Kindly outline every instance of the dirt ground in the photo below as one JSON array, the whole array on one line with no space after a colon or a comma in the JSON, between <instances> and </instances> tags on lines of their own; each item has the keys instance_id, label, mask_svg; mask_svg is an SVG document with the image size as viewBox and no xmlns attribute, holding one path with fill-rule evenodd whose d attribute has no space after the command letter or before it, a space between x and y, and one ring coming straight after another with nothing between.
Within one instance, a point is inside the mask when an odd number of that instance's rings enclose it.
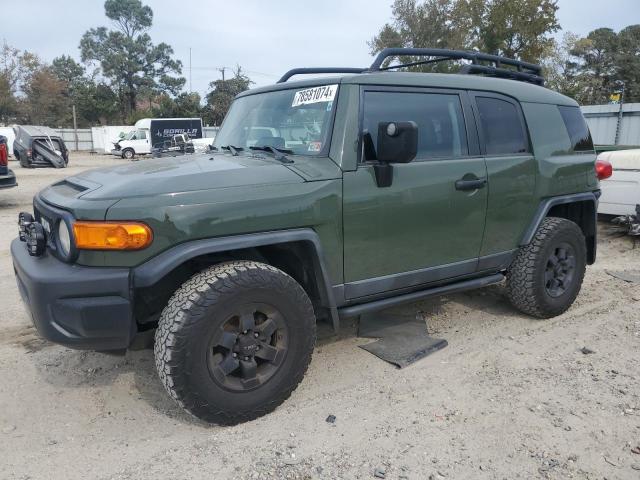
<instances>
[{"instance_id":1,"label":"dirt ground","mask_svg":"<svg viewBox=\"0 0 640 480\"><path fill-rule=\"evenodd\" d=\"M16 213L30 209L32 195L46 184L89 167L123 162L105 156L72 156L69 169L25 170L12 162L20 187L0 192L0 288L0 479L370 479L375 473L388 479L566 479L640 479L640 455L631 451L640 445L640 286L612 278L604 270L639 270L640 252L628 238L614 237L602 223L597 264L588 268L582 291L575 305L565 314L549 321L534 320L516 312L505 300L500 286L428 300L398 309L404 313L422 312L432 332L450 342L448 347L401 371L357 347L370 341L356 337L353 324L346 324L338 337L323 334L305 379L289 400L267 417L233 427L208 426L183 413L165 393L154 371L152 350L129 352L124 358L71 350L42 341L32 327L14 282L9 246L16 233ZM326 422L328 415L336 415L335 423ZM594 352L585 355L583 346Z\"/></svg>"}]
</instances>

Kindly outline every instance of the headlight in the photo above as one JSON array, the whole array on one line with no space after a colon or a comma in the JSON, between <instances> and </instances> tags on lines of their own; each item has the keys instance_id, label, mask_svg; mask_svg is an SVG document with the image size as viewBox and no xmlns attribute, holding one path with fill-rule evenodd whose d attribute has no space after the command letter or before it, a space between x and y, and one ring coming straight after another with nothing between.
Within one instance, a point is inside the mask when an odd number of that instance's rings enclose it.
<instances>
[{"instance_id":1,"label":"headlight","mask_svg":"<svg viewBox=\"0 0 640 480\"><path fill-rule=\"evenodd\" d=\"M58 223L57 235L58 239L58 245L60 249L63 256L67 257L71 250L71 235L68 226L64 220L60 220Z\"/></svg>"}]
</instances>

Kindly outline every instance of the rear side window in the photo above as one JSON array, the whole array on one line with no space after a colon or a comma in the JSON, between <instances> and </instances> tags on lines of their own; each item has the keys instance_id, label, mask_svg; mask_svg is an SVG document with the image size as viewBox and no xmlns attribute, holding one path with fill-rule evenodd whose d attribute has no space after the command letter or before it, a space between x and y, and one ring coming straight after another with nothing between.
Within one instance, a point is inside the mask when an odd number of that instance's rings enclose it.
<instances>
[{"instance_id":1,"label":"rear side window","mask_svg":"<svg viewBox=\"0 0 640 480\"><path fill-rule=\"evenodd\" d=\"M486 147L486 155L493 155L521 154L529 151L527 138L519 112L514 104L505 100L488 97L476 97L477 106L479 111L480 121Z\"/></svg>"},{"instance_id":2,"label":"rear side window","mask_svg":"<svg viewBox=\"0 0 640 480\"><path fill-rule=\"evenodd\" d=\"M558 106L561 115L568 133L572 146L570 150L574 152L591 151L591 153L594 149L592 138L590 132L579 107Z\"/></svg>"},{"instance_id":3,"label":"rear side window","mask_svg":"<svg viewBox=\"0 0 640 480\"><path fill-rule=\"evenodd\" d=\"M459 96L454 94L444 94L393 92L365 92L364 107L363 129L367 130L371 136L373 147L377 146L378 123L394 121L415 121L418 126L418 148L417 159L459 157L468 155L468 150L466 132L462 108Z\"/></svg>"}]
</instances>

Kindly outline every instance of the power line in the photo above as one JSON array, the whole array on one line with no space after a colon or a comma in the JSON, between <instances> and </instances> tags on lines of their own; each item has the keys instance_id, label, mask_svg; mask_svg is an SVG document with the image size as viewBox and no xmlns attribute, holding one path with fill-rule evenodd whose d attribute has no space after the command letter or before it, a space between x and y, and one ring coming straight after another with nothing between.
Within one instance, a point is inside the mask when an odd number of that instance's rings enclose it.
<instances>
[{"instance_id":1,"label":"power line","mask_svg":"<svg viewBox=\"0 0 640 480\"><path fill-rule=\"evenodd\" d=\"M274 74L261 72L252 70L248 70L243 68L243 72L249 73L250 74L268 77L279 78L281 75ZM192 68L195 70L215 70L220 71L223 69L228 69L228 67L218 66L193 66Z\"/></svg>"}]
</instances>

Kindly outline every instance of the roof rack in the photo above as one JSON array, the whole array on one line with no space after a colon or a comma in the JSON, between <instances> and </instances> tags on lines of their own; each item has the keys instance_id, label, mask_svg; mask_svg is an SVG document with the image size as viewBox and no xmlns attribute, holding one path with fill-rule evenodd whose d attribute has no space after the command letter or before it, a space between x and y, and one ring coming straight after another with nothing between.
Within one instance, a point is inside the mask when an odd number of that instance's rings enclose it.
<instances>
[{"instance_id":1,"label":"roof rack","mask_svg":"<svg viewBox=\"0 0 640 480\"><path fill-rule=\"evenodd\" d=\"M471 64L461 67L460 74L475 74L479 73L484 75L530 82L541 86L545 83L542 74L542 66L505 57L478 52L443 49L411 48L386 48L379 53L369 69L371 71L381 71L411 66L461 59L470 60ZM383 62L388 58L398 56L436 57L432 59L382 67ZM503 68L503 65L516 67L516 70ZM490 63L494 65L485 65L481 62Z\"/></svg>"},{"instance_id":2,"label":"roof rack","mask_svg":"<svg viewBox=\"0 0 640 480\"><path fill-rule=\"evenodd\" d=\"M429 64L453 60L471 60L470 64L463 65L458 73L463 74L481 74L487 76L510 79L527 82L543 86L542 66L505 57L477 52L457 50L417 48L386 48L380 52L369 68L349 68L333 67L299 68L289 70L276 83L284 83L294 75L303 74L334 73L350 73L357 74L361 73L385 71L406 67ZM383 63L386 59L400 56L433 57L428 59L383 67ZM502 68L506 65L516 68Z\"/></svg>"},{"instance_id":3,"label":"roof rack","mask_svg":"<svg viewBox=\"0 0 640 480\"><path fill-rule=\"evenodd\" d=\"M309 68L298 68L292 69L286 72L276 83L284 83L290 78L295 75L304 74L322 74L345 73L350 73L357 74L365 72L369 69L366 68L334 67L313 67Z\"/></svg>"}]
</instances>

